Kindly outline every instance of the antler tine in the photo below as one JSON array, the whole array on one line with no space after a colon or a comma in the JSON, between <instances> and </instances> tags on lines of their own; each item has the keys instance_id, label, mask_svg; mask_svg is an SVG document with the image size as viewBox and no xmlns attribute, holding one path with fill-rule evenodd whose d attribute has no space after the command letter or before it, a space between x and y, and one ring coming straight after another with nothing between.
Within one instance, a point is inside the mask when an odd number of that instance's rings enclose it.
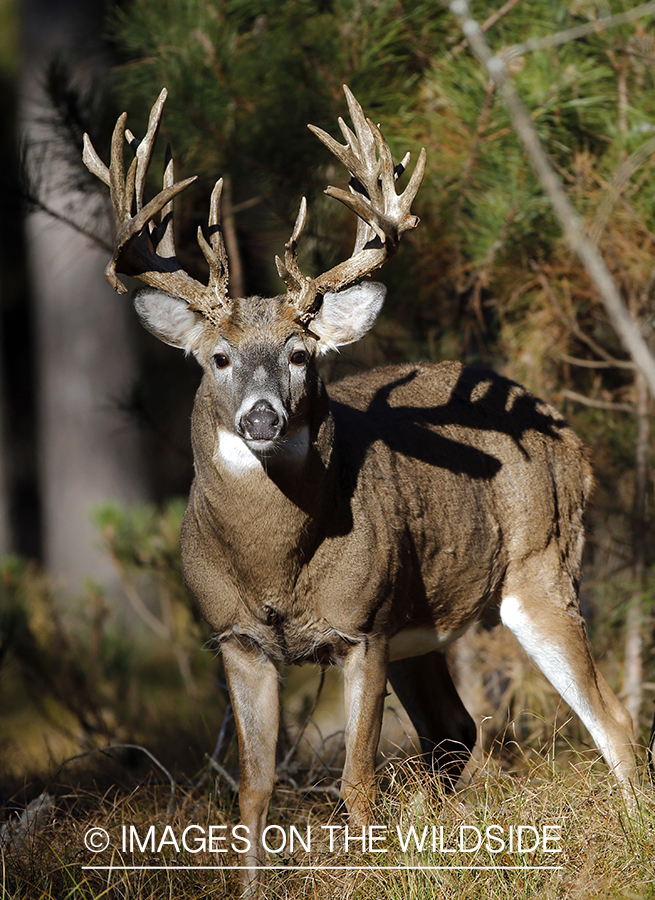
<instances>
[{"instance_id":1,"label":"antler tine","mask_svg":"<svg viewBox=\"0 0 655 900\"><path fill-rule=\"evenodd\" d=\"M220 202L223 185L223 178L216 182L210 198L210 209L208 221L209 242L205 239L200 226L198 227L197 240L209 267L209 277L208 288L211 296L220 298L219 309L227 309L229 305L227 298L227 292L229 276L227 255L224 242L220 228ZM206 317L211 318L213 313L202 305L193 305L193 308L203 313Z\"/></svg>"},{"instance_id":2,"label":"antler tine","mask_svg":"<svg viewBox=\"0 0 655 900\"><path fill-rule=\"evenodd\" d=\"M210 241L212 248L217 252L221 252L225 255L224 243L220 229L220 207L223 185L224 183L221 177L216 183L213 189L210 199L210 208L208 222Z\"/></svg>"},{"instance_id":3,"label":"antler tine","mask_svg":"<svg viewBox=\"0 0 655 900\"><path fill-rule=\"evenodd\" d=\"M357 138L359 144L355 159L359 172L353 173L361 179L368 179L376 181L378 166L375 156L375 136L371 127L372 123L365 115L361 106L347 86L343 85L344 92L347 100L350 115L354 125Z\"/></svg>"},{"instance_id":4,"label":"antler tine","mask_svg":"<svg viewBox=\"0 0 655 900\"><path fill-rule=\"evenodd\" d=\"M339 127L344 137L349 148L350 148L352 152L357 145L357 140L356 136L341 117L338 117L338 123ZM310 130L314 130L313 126Z\"/></svg>"},{"instance_id":5,"label":"antler tine","mask_svg":"<svg viewBox=\"0 0 655 900\"><path fill-rule=\"evenodd\" d=\"M306 197L302 197L298 213L290 239L285 245L285 259L284 264L278 256L274 257L279 276L285 281L290 291L297 292L304 277L301 272L298 261L297 254L298 241L306 223L307 209Z\"/></svg>"},{"instance_id":6,"label":"antler tine","mask_svg":"<svg viewBox=\"0 0 655 900\"><path fill-rule=\"evenodd\" d=\"M401 195L403 199L406 209L406 213L409 214L411 205L417 194L425 172L427 157L426 149L422 147L415 168L405 189ZM414 228L419 222L418 217L413 216L411 224L407 224L407 228Z\"/></svg>"},{"instance_id":7,"label":"antler tine","mask_svg":"<svg viewBox=\"0 0 655 900\"><path fill-rule=\"evenodd\" d=\"M83 137L83 161L89 171L103 182L108 188L110 185L110 178L109 169L101 160L94 148L88 134L86 132Z\"/></svg>"},{"instance_id":8,"label":"antler tine","mask_svg":"<svg viewBox=\"0 0 655 900\"><path fill-rule=\"evenodd\" d=\"M356 152L356 139L353 133L348 129L350 135L345 138L347 142L345 146L340 144L330 135L317 126L309 124L308 127L311 132L316 135L337 159L350 171L356 164L357 159ZM344 123L344 128L348 127Z\"/></svg>"},{"instance_id":9,"label":"antler tine","mask_svg":"<svg viewBox=\"0 0 655 900\"><path fill-rule=\"evenodd\" d=\"M174 221L173 217L174 211L173 200L172 200L162 208L160 225L153 230L152 236L158 254L163 257L175 258L176 254L174 231ZM170 188L174 183L174 163L171 144L167 143L162 184L163 189Z\"/></svg>"},{"instance_id":10,"label":"antler tine","mask_svg":"<svg viewBox=\"0 0 655 900\"><path fill-rule=\"evenodd\" d=\"M143 208L143 202L145 181L160 123L163 109L168 94L167 89L163 88L150 111L146 134L143 139L139 141L135 150L137 164L136 169L135 196L137 213Z\"/></svg>"},{"instance_id":11,"label":"antler tine","mask_svg":"<svg viewBox=\"0 0 655 900\"><path fill-rule=\"evenodd\" d=\"M395 194L395 167L389 146L383 137L379 128L374 123L369 120L367 124L373 136L379 158L379 181L377 186L382 195L388 195L390 192Z\"/></svg>"},{"instance_id":12,"label":"antler tine","mask_svg":"<svg viewBox=\"0 0 655 900\"><path fill-rule=\"evenodd\" d=\"M409 163L411 156L410 152L408 150L405 155L401 161L396 167L396 178L403 174L407 167Z\"/></svg>"},{"instance_id":13,"label":"antler tine","mask_svg":"<svg viewBox=\"0 0 655 900\"><path fill-rule=\"evenodd\" d=\"M110 195L117 219L123 220L130 210L126 208L124 163L123 156L123 137L128 113L124 112L118 119L112 133L109 174L110 182Z\"/></svg>"},{"instance_id":14,"label":"antler tine","mask_svg":"<svg viewBox=\"0 0 655 900\"><path fill-rule=\"evenodd\" d=\"M328 148L360 183L368 190L376 190L380 165L375 153L376 141L371 122L365 116L361 106L348 88L344 85L350 113L355 129L354 133L340 117L338 121L339 127L346 141L346 145L341 145L322 129L312 125L307 126Z\"/></svg>"},{"instance_id":15,"label":"antler tine","mask_svg":"<svg viewBox=\"0 0 655 900\"><path fill-rule=\"evenodd\" d=\"M364 115L361 107L352 94L348 90L349 105L353 110L357 119L358 138L348 127L341 118L337 119L339 126L353 155L350 162L349 171L353 172L359 163L360 158L366 158L366 152L362 152L362 145L370 150L375 142L375 138L370 126L370 121ZM360 170L357 175L352 175L349 187L352 195L367 193L370 199L372 189L377 193L379 164L377 166L374 152L369 154L374 169L365 173ZM370 224L358 214L356 235L353 254L360 252L375 233L382 240L384 240L384 230ZM409 158L408 152L403 161L396 168L396 179L403 172Z\"/></svg>"},{"instance_id":16,"label":"antler tine","mask_svg":"<svg viewBox=\"0 0 655 900\"><path fill-rule=\"evenodd\" d=\"M116 223L115 247L113 257L105 271L106 278L118 293L124 293L127 289L117 276L117 268L124 274L135 276L150 286L169 292L186 301L190 308L200 312L211 322L218 325L229 313L230 306L227 296L228 265L219 225L220 181L212 193L209 218L210 244L199 231L198 241L210 267L209 284L203 285L183 270L176 257L173 230L173 199L195 180L195 176L175 184L172 155L167 148L162 191L145 204L144 191L147 170L150 163L167 93L164 88L151 109L146 134L140 142L125 126L127 114L123 113L117 121L112 138L110 167L103 165L87 134L84 138L83 159L90 171L109 187ZM136 155L126 174L123 159L123 139L129 142ZM157 226L154 221L161 213L161 221Z\"/></svg>"},{"instance_id":17,"label":"antler tine","mask_svg":"<svg viewBox=\"0 0 655 900\"><path fill-rule=\"evenodd\" d=\"M381 191L385 201L385 214L383 222L392 224L395 234L396 243L404 232L417 226L419 221L418 217L411 215L410 210L419 188L424 174L427 155L424 147L421 151L416 166L404 191L397 195L395 189L396 169L387 143L378 127L368 122L374 134L381 162ZM389 237L394 237L394 232L387 232ZM403 159L408 161L409 153Z\"/></svg>"},{"instance_id":18,"label":"antler tine","mask_svg":"<svg viewBox=\"0 0 655 900\"><path fill-rule=\"evenodd\" d=\"M313 279L302 274L299 264L297 254L298 242L306 224L307 214L307 202L305 197L302 197L299 210L291 237L285 246L285 259L284 263L277 255L275 259L277 269L280 276L286 283L288 291L288 299L301 316L301 320L311 311L316 297L316 287Z\"/></svg>"}]
</instances>

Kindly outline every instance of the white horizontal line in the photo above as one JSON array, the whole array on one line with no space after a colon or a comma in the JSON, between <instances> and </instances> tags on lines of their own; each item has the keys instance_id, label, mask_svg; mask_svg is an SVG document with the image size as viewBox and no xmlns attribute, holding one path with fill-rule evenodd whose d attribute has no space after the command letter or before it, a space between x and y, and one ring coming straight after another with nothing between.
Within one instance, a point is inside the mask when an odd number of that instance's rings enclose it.
<instances>
[{"instance_id":1,"label":"white horizontal line","mask_svg":"<svg viewBox=\"0 0 655 900\"><path fill-rule=\"evenodd\" d=\"M98 865L82 866L82 870L110 871L181 870L228 870L232 871L253 870L267 871L274 870L295 871L302 870L325 871L421 871L454 870L509 871L557 871L562 870L564 866L538 866L522 865L488 866L480 865L460 866L456 865L414 866L332 866L297 865L242 866L226 866L210 865L206 866L146 865L142 866Z\"/></svg>"}]
</instances>

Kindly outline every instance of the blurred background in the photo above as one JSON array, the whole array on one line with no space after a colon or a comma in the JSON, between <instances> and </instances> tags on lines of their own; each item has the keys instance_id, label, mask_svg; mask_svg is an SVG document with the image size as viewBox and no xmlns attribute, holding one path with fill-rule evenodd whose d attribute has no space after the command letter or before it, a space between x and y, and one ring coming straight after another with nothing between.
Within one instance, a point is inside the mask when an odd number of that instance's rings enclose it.
<instances>
[{"instance_id":1,"label":"blurred background","mask_svg":"<svg viewBox=\"0 0 655 900\"><path fill-rule=\"evenodd\" d=\"M200 369L141 330L127 298L116 296L102 278L112 238L106 191L81 164L82 134L87 130L104 161L116 117L125 109L137 137L162 86L170 91L151 174L155 193L167 140L173 144L177 178L200 175L176 204L177 249L186 269L202 278L204 262L194 238L215 179L224 176L223 223L229 236L231 283L236 294L280 292L273 260L291 233L300 198L307 194L310 219L300 250L304 272L321 271L349 255L355 227L344 208L321 194L326 184L344 181L329 155L305 127L309 121L338 136L335 120L347 110L341 86L345 82L384 132L397 159L426 146L429 166L415 206L422 223L379 276L389 287L385 310L372 335L324 364L328 380L374 365L407 360L456 358L495 369L557 405L593 451L597 485L589 514L582 601L599 666L634 714L645 743L655 694L653 646L652 397L610 326L594 288L566 245L498 96L466 45L455 19L438 0L83 0L0 0L0 788L4 796L78 752L121 739L154 747L173 765L199 766L222 734L218 757L228 754L230 730L219 662L202 646L210 637L186 598L178 573L177 532L192 474L188 419ZM612 272L630 312L652 345L655 310L655 25L652 12L601 28L598 20L630 10L629 0L550 2L546 0L509 0L493 14L484 2L471 5L495 51L517 45L510 68L549 156ZM478 718L487 717L486 741L512 724L524 740L547 743L567 714L506 633L477 629L460 644L451 661L466 701ZM302 673L287 674L286 722L291 736L312 706ZM306 734L316 744L340 727L336 698ZM405 742L406 721L391 698L387 747ZM585 35L550 47L544 38L585 24ZM334 676L324 699L340 692ZM573 722L575 740L589 742Z\"/></svg>"}]
</instances>

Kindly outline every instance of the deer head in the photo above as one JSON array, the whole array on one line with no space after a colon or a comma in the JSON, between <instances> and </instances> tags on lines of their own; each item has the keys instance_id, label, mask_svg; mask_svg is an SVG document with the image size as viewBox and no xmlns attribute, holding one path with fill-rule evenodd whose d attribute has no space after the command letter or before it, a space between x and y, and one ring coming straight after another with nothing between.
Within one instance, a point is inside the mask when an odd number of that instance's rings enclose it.
<instances>
[{"instance_id":1,"label":"deer head","mask_svg":"<svg viewBox=\"0 0 655 900\"><path fill-rule=\"evenodd\" d=\"M369 120L348 88L343 86L355 131L338 120L346 143L342 145L316 126L308 126L350 171L349 191L330 186L325 193L338 199L359 216L356 237L351 257L315 278L302 274L296 249L307 219L307 203L303 197L291 237L286 246L284 260L275 259L287 292L272 298L251 297L233 299L228 296L228 260L220 228L221 179L211 194L207 238L199 227L197 240L210 269L206 286L189 275L177 261L173 232L173 199L195 179L175 183L170 146L167 151L162 191L146 204L143 196L145 179L166 98L164 89L152 109L145 138L139 142L126 127L126 113L119 118L113 134L109 169L102 163L86 134L83 157L87 167L109 187L116 223L115 251L104 275L117 292L126 292L116 271L135 276L149 286L135 293L135 306L144 326L161 340L196 356L213 390L216 409L226 442L239 437L254 454L265 455L286 439L295 440L304 421L303 404L315 378L314 361L318 355L360 339L374 324L385 298L384 285L362 280L394 253L403 232L419 224L410 209L424 173L426 155L423 149L405 191L396 193L396 181L406 168L410 154L396 167L380 130ZM136 156L125 174L123 140L131 145Z\"/></svg>"}]
</instances>

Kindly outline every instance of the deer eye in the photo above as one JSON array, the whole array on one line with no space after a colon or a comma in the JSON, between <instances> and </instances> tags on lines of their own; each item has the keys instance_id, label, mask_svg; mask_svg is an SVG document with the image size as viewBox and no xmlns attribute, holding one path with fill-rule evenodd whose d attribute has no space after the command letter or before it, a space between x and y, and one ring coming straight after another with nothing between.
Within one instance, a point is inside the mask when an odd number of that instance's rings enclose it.
<instances>
[{"instance_id":1,"label":"deer eye","mask_svg":"<svg viewBox=\"0 0 655 900\"><path fill-rule=\"evenodd\" d=\"M296 366L300 366L305 364L307 357L306 351L302 350L297 350L292 352L289 358L290 362Z\"/></svg>"},{"instance_id":2,"label":"deer eye","mask_svg":"<svg viewBox=\"0 0 655 900\"><path fill-rule=\"evenodd\" d=\"M230 364L230 360L228 356L222 353L216 353L213 358L216 367L220 369L227 368Z\"/></svg>"}]
</instances>

